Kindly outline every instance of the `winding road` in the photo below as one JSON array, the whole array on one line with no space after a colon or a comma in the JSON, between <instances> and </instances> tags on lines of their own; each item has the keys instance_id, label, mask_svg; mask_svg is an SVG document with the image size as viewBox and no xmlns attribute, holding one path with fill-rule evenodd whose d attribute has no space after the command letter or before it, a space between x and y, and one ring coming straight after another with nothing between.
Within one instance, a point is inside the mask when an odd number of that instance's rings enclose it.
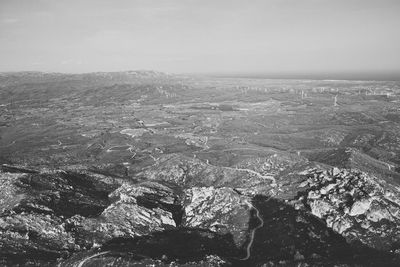
<instances>
[{"instance_id":1,"label":"winding road","mask_svg":"<svg viewBox=\"0 0 400 267\"><path fill-rule=\"evenodd\" d=\"M103 251L105 252L100 252L93 255L89 257L85 258L75 265L73 266L76 267L80 267L84 266L85 262L87 262L89 260L99 256L104 255L110 252L108 251Z\"/></svg>"},{"instance_id":2,"label":"winding road","mask_svg":"<svg viewBox=\"0 0 400 267\"><path fill-rule=\"evenodd\" d=\"M256 215L260 222L260 224L252 230L251 234L250 235L250 240L246 248L246 257L245 257L241 259L240 260L244 261L249 259L251 255L251 248L253 244L255 236L255 232L260 228L264 226L264 221L259 211L252 203L248 202L248 205L256 211ZM271 195L266 201L267 202L275 195Z\"/></svg>"},{"instance_id":3,"label":"winding road","mask_svg":"<svg viewBox=\"0 0 400 267\"><path fill-rule=\"evenodd\" d=\"M246 248L246 257L239 259L244 261L249 259L251 255L251 248L254 241L255 234L256 230L264 226L264 221L260 215L260 213L258 209L252 205L251 205L254 210L255 208L257 218L260 220L260 224L252 230L250 237L250 240Z\"/></svg>"}]
</instances>

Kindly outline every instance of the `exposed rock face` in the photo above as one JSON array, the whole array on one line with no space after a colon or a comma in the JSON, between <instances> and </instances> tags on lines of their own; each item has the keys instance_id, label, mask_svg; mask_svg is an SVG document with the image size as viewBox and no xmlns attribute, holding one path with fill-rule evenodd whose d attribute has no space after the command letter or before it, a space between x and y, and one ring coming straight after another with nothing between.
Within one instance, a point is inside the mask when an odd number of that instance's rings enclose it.
<instances>
[{"instance_id":1,"label":"exposed rock face","mask_svg":"<svg viewBox=\"0 0 400 267\"><path fill-rule=\"evenodd\" d=\"M161 184L149 182L150 183L134 184L126 183L110 194L110 199L114 200L98 217L92 218L84 218L80 216L74 216L68 220L69 226L75 230L79 239L84 240L90 246L103 243L113 238L122 237L134 237L149 234L155 231L160 231L173 228L180 222L181 210L178 198L171 189Z\"/></svg>"},{"instance_id":2,"label":"exposed rock face","mask_svg":"<svg viewBox=\"0 0 400 267\"><path fill-rule=\"evenodd\" d=\"M246 237L249 226L250 211L251 207L250 201L247 197L240 195L231 188L197 187L185 190L185 215L184 226L198 228L209 229L212 231L223 233L232 233L235 241L239 247L242 244Z\"/></svg>"},{"instance_id":3,"label":"exposed rock face","mask_svg":"<svg viewBox=\"0 0 400 267\"><path fill-rule=\"evenodd\" d=\"M372 199L367 198L369 199L364 199L356 201L352 206L349 212L350 217L351 216L355 216L363 214L365 214L370 208L372 200Z\"/></svg>"},{"instance_id":4,"label":"exposed rock face","mask_svg":"<svg viewBox=\"0 0 400 267\"><path fill-rule=\"evenodd\" d=\"M14 183L16 179L23 177L27 175L23 173L1 173L0 178L0 190L1 194L0 201L0 211L1 213L7 210L11 209L16 205L24 198L24 195L21 191L20 194L18 188Z\"/></svg>"},{"instance_id":5,"label":"exposed rock face","mask_svg":"<svg viewBox=\"0 0 400 267\"><path fill-rule=\"evenodd\" d=\"M344 169L333 168L330 172L314 169L309 170L306 174L306 179L300 186L306 186L306 190L298 199L294 204L300 209L303 205L308 209L316 216L324 220L329 227L346 237L350 241L354 241L358 240L371 247L388 251L394 249L400 245L400 187L391 185L380 179L358 172L350 172Z\"/></svg>"},{"instance_id":6,"label":"exposed rock face","mask_svg":"<svg viewBox=\"0 0 400 267\"><path fill-rule=\"evenodd\" d=\"M17 262L27 263L31 260L40 265L46 264L60 257L67 256L73 252L78 251L82 248L65 222L69 216L95 216L100 213L109 205L108 193L115 189L115 185L83 174L58 171L46 171L38 173L22 169L15 169L6 167L6 172L0 172L0 179L2 183L0 198L1 213L0 218L0 259L12 260L12 264ZM11 264L7 260L4 264Z\"/></svg>"},{"instance_id":7,"label":"exposed rock face","mask_svg":"<svg viewBox=\"0 0 400 267\"><path fill-rule=\"evenodd\" d=\"M54 216L32 213L28 214L23 213L4 216L0 217L0 228L1 230L0 241L2 249L1 256L9 255L10 257L14 257L11 255L19 255L28 259L31 257L34 258L38 257L49 258L65 256L71 252L79 250L79 246L75 244L75 241L71 233L67 232L64 225L60 219ZM23 257L19 260L24 260Z\"/></svg>"}]
</instances>

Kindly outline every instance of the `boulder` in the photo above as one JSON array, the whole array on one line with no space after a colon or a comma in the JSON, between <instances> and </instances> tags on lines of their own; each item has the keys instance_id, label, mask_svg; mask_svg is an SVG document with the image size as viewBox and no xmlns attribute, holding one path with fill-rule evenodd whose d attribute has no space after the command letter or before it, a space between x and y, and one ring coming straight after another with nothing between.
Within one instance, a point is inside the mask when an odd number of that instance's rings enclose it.
<instances>
[{"instance_id":1,"label":"boulder","mask_svg":"<svg viewBox=\"0 0 400 267\"><path fill-rule=\"evenodd\" d=\"M370 208L371 203L371 199L361 199L363 200L356 201L352 206L349 213L351 216L355 216L363 214Z\"/></svg>"}]
</instances>

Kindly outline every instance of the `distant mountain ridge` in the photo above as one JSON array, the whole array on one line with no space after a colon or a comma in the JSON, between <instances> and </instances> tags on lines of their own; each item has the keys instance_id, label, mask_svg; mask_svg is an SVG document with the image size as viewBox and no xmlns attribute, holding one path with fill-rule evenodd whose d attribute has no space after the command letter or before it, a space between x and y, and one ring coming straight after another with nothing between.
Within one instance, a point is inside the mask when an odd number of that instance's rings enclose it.
<instances>
[{"instance_id":1,"label":"distant mountain ridge","mask_svg":"<svg viewBox=\"0 0 400 267\"><path fill-rule=\"evenodd\" d=\"M101 72L79 73L69 73L47 72L32 71L10 72L0 72L0 86L4 86L21 84L28 83L57 82L58 81L62 82L67 81L85 81L96 82L127 83L139 79L154 79L171 77L172 75L161 72L149 70L128 70L130 71L108 72Z\"/></svg>"}]
</instances>

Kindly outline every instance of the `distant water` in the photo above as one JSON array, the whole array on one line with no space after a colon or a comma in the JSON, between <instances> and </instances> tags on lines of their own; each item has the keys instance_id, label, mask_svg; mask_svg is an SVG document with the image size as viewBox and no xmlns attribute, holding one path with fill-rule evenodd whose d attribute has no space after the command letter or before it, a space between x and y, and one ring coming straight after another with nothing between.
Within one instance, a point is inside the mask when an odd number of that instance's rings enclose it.
<instances>
[{"instance_id":1,"label":"distant water","mask_svg":"<svg viewBox=\"0 0 400 267\"><path fill-rule=\"evenodd\" d=\"M210 76L222 78L243 78L266 79L296 79L319 80L347 80L378 81L400 81L400 72L396 73L395 72L389 73L390 72L380 73L241 73L209 73Z\"/></svg>"}]
</instances>

